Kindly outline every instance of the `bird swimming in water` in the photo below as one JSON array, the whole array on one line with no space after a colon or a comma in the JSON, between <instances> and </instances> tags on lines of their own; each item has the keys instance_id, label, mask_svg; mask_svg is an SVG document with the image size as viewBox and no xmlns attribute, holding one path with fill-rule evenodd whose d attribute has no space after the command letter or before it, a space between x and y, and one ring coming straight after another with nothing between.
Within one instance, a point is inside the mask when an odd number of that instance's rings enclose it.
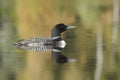
<instances>
[{"instance_id":1,"label":"bird swimming in water","mask_svg":"<svg viewBox=\"0 0 120 80\"><path fill-rule=\"evenodd\" d=\"M63 32L69 29L72 29L76 27L77 26L68 26L62 23L60 24L55 25L55 26L51 31L51 38L39 37L35 37L33 38L20 40L15 43L14 44L15 47L18 48L27 50L40 51L52 50L52 59L57 63L61 63L72 62L76 62L76 60L71 58L68 58L62 54L61 55L62 49L66 46L66 42L62 39L61 34Z\"/></svg>"}]
</instances>

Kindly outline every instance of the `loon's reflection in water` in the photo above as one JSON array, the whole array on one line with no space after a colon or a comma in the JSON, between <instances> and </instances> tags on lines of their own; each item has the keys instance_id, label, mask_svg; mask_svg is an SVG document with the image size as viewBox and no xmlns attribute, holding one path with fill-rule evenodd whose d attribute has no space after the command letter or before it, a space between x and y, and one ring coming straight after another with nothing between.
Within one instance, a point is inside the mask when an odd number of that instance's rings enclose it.
<instances>
[{"instance_id":1,"label":"loon's reflection in water","mask_svg":"<svg viewBox=\"0 0 120 80\"><path fill-rule=\"evenodd\" d=\"M62 39L61 34L63 32L67 30L67 29L71 29L76 27L74 26L67 26L63 24L57 24L52 30L51 32L52 38L38 37L31 38L29 39L25 39L17 41L14 45L17 49L18 48L26 50L40 51L44 51L51 50L52 52L52 59L57 63L61 63L72 62L76 62L76 60L72 58L69 58L63 55L62 53L62 49L66 46L66 42Z\"/></svg>"}]
</instances>

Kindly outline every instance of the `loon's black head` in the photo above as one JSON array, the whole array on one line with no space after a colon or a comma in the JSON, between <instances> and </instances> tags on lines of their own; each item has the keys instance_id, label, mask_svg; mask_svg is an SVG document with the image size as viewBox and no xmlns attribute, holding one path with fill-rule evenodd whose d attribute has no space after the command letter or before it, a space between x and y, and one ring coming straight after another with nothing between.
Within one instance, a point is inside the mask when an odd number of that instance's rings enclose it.
<instances>
[{"instance_id":1,"label":"loon's black head","mask_svg":"<svg viewBox=\"0 0 120 80\"><path fill-rule=\"evenodd\" d=\"M67 29L71 29L76 27L74 26L68 26L62 23L58 24L53 28L53 30L56 29L57 31L61 33L67 30Z\"/></svg>"},{"instance_id":2,"label":"loon's black head","mask_svg":"<svg viewBox=\"0 0 120 80\"><path fill-rule=\"evenodd\" d=\"M61 33L67 30L67 29L71 29L77 27L75 26L68 26L62 23L58 24L52 29L51 34L52 37L61 36Z\"/></svg>"},{"instance_id":3,"label":"loon's black head","mask_svg":"<svg viewBox=\"0 0 120 80\"><path fill-rule=\"evenodd\" d=\"M65 31L66 31L67 27L67 26L61 23L62 24L57 24L54 28L61 33Z\"/></svg>"}]
</instances>

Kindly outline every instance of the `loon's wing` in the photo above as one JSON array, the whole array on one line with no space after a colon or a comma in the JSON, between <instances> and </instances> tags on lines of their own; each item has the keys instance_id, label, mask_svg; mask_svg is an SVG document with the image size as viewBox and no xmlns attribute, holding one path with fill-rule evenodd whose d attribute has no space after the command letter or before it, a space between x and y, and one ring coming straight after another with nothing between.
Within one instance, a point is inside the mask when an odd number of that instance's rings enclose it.
<instances>
[{"instance_id":1,"label":"loon's wing","mask_svg":"<svg viewBox=\"0 0 120 80\"><path fill-rule=\"evenodd\" d=\"M40 51L44 51L51 50L54 48L50 45L47 45L47 46L43 44L49 44L47 43L51 44L52 42L53 41L49 38L39 37L35 37L33 38L20 40L15 43L14 44L15 47L18 48L26 50Z\"/></svg>"}]
</instances>

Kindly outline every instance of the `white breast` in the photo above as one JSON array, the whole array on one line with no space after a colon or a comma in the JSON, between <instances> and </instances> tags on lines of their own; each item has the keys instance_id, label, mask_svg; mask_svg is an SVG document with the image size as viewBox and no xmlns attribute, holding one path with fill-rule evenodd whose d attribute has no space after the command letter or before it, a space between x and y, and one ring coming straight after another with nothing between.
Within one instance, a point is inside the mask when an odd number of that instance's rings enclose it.
<instances>
[{"instance_id":1,"label":"white breast","mask_svg":"<svg viewBox=\"0 0 120 80\"><path fill-rule=\"evenodd\" d=\"M62 47L60 48L64 48L66 45L66 43L63 39L62 41L58 41L57 46Z\"/></svg>"}]
</instances>

